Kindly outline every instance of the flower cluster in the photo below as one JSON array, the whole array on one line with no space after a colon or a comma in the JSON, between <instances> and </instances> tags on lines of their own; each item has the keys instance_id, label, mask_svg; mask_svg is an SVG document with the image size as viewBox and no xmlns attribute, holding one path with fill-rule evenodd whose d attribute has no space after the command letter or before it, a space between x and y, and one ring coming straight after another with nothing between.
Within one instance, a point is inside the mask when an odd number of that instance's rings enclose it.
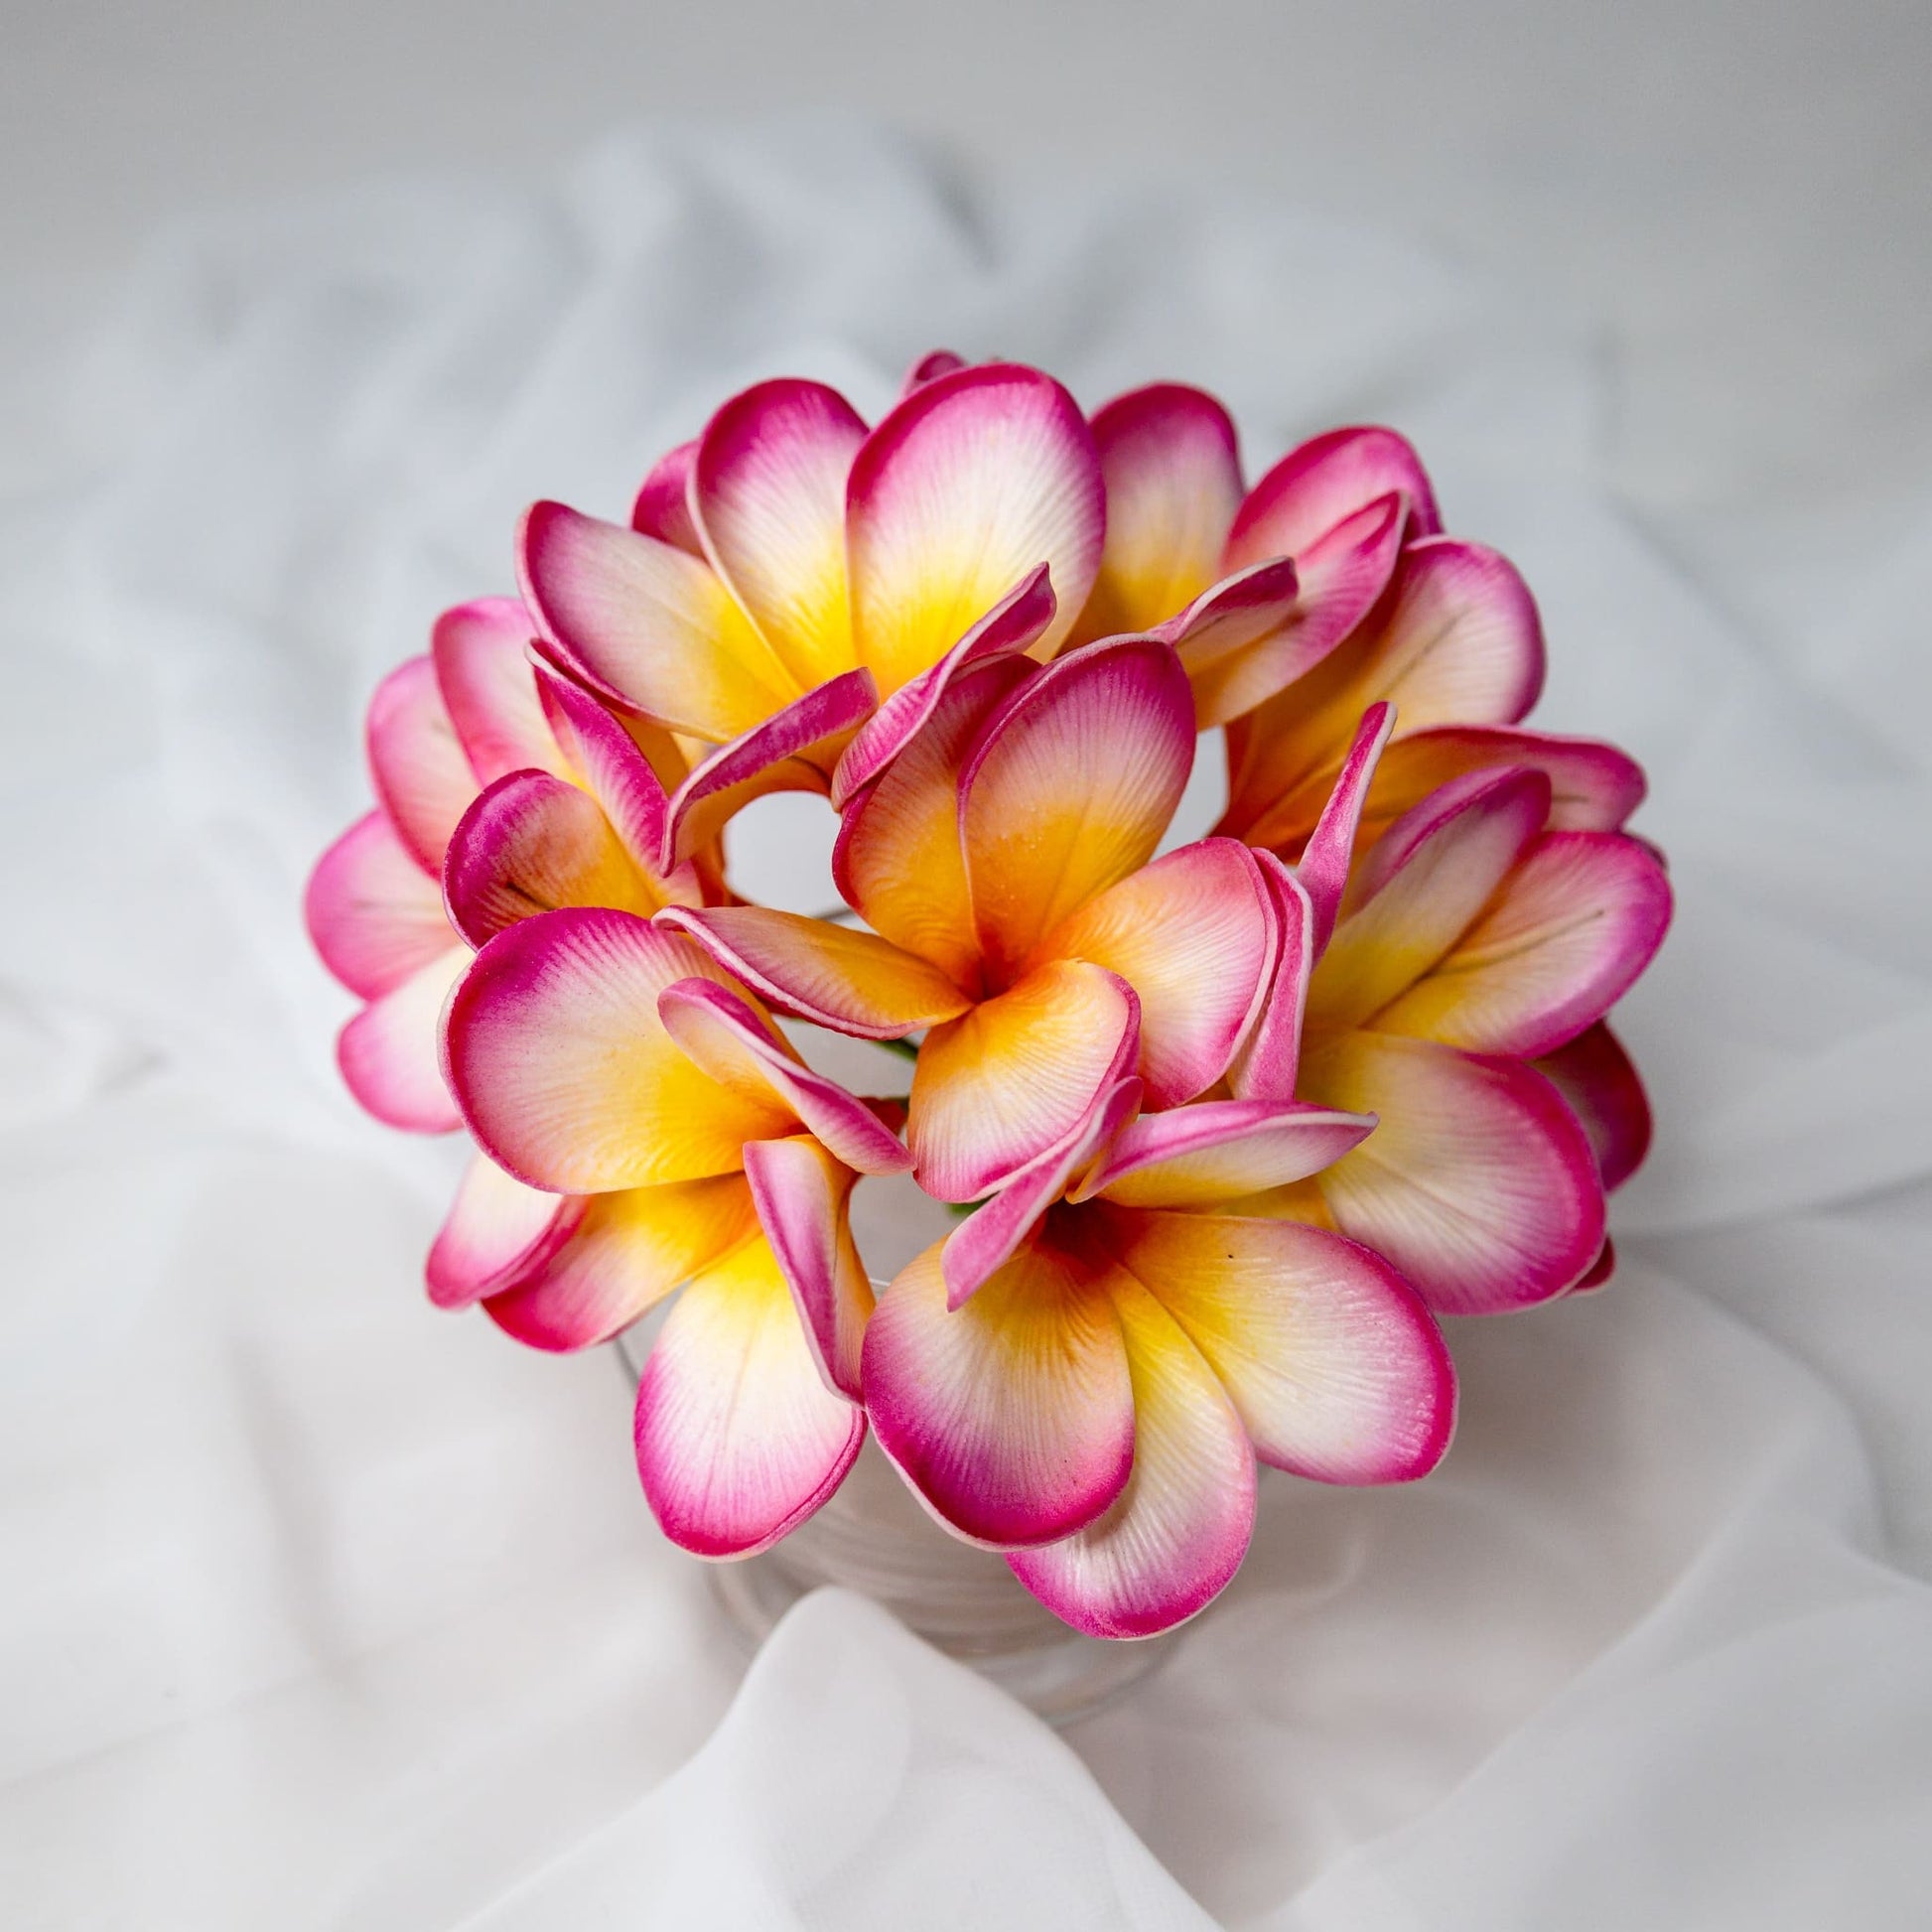
<instances>
[{"instance_id":1,"label":"flower cluster","mask_svg":"<svg viewBox=\"0 0 1932 1932\"><path fill-rule=\"evenodd\" d=\"M1643 1158L1649 1118L1634 1069L1602 1020L1661 943L1671 899L1656 851L1621 828L1643 793L1641 770L1613 746L1525 730L1545 661L1534 601L1500 554L1444 533L1432 485L1408 443L1380 427L1318 435L1245 488L1228 414L1197 389L1155 384L1087 416L1042 372L935 354L876 427L821 383L780 379L744 391L647 476L626 526L539 502L518 532L519 597L461 606L373 696L366 746L378 805L325 854L309 886L308 924L326 964L365 1005L341 1035L342 1073L369 1113L416 1132L467 1129L479 1149L428 1262L429 1293L546 1350L600 1343L674 1294L640 1378L634 1445L645 1495L670 1538L707 1558L750 1555L793 1529L836 1489L868 1431L943 1525L995 1551L1067 1623L1101 1636L1146 1636L1199 1610L1232 1577L1252 1532L1257 1461L1325 1482L1388 1483L1426 1474L1451 1434L1454 1375L1436 1316L1517 1310L1608 1279L1603 1196ZM744 901L731 888L723 833L749 799L786 788L822 793L841 817L832 875L853 918L809 918ZM876 1298L848 1218L859 1179L904 1172L963 1218ZM906 1095L859 1098L805 1063L812 1027L916 1048ZM1162 850L1204 731L1224 736L1228 804L1212 836Z\"/></svg>"}]
</instances>

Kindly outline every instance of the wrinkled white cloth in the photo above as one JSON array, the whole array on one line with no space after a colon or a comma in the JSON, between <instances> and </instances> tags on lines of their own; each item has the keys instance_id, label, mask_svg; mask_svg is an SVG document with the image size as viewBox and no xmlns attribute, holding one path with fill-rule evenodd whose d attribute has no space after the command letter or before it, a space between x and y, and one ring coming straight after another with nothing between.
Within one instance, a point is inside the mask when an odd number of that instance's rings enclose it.
<instances>
[{"instance_id":1,"label":"wrinkled white cloth","mask_svg":"<svg viewBox=\"0 0 1932 1932\"><path fill-rule=\"evenodd\" d=\"M370 1932L562 1928L1243 1927L1249 1932L1566 1932L1921 1927L1932 1888L1932 880L1928 876L1932 493L1824 536L1738 501L1697 526L1650 527L1604 484L1617 375L1590 338L1398 241L1256 201L966 192L889 140L807 127L616 138L547 185L404 182L160 236L100 329L20 357L4 402L4 919L0 919L0 1893L11 1925ZM1612 1210L1624 1269L1607 1294L1453 1330L1463 1424L1440 1474L1405 1491L1343 1492L1270 1477L1249 1566L1160 1675L1062 1740L856 1597L826 1592L793 1611L745 1679L698 1567L662 1544L629 1470L626 1388L609 1354L553 1361L425 1305L418 1271L456 1157L363 1122L337 1085L329 1041L348 1005L307 953L297 914L307 865L360 805L359 707L444 603L508 586L511 520L537 494L616 512L647 464L736 385L780 370L828 376L876 412L912 356L938 344L1041 361L1088 401L1161 374L1216 388L1243 424L1250 475L1315 426L1392 418L1431 460L1451 526L1508 550L1539 592L1553 651L1542 724L1616 736L1645 759L1680 900L1674 936L1622 1017L1661 1120L1653 1161ZM818 804L757 807L739 855L750 892L813 908L829 821Z\"/></svg>"}]
</instances>

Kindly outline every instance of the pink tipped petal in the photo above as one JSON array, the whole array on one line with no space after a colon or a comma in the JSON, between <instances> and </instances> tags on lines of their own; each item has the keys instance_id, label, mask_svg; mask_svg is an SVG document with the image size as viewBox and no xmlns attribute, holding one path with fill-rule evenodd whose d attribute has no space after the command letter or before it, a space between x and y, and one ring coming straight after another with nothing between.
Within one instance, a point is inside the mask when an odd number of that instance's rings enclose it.
<instances>
[{"instance_id":1,"label":"pink tipped petal","mask_svg":"<svg viewBox=\"0 0 1932 1932\"><path fill-rule=\"evenodd\" d=\"M910 1083L908 1135L922 1188L944 1201L977 1199L1066 1140L1088 1116L1098 1095L1113 1088L1133 1070L1138 1050L1139 1019L1135 993L1118 976L1086 962L1055 961L1035 969L1011 989L927 1033Z\"/></svg>"},{"instance_id":2,"label":"pink tipped petal","mask_svg":"<svg viewBox=\"0 0 1932 1932\"><path fill-rule=\"evenodd\" d=\"M1236 515L1227 545L1224 567L1232 570L1271 556L1299 556L1337 525L1386 493L1401 492L1408 504L1408 534L1416 539L1433 536L1442 526L1432 487L1414 448L1394 430L1372 426L1335 429L1309 440L1280 461L1251 490Z\"/></svg>"},{"instance_id":3,"label":"pink tipped petal","mask_svg":"<svg viewBox=\"0 0 1932 1932\"><path fill-rule=\"evenodd\" d=\"M911 364L903 379L900 392L901 399L930 382L968 366L965 358L950 350L941 348L927 352Z\"/></svg>"},{"instance_id":4,"label":"pink tipped petal","mask_svg":"<svg viewBox=\"0 0 1932 1932\"><path fill-rule=\"evenodd\" d=\"M564 776L557 745L543 713L528 647L537 627L519 599L486 597L443 613L432 632L432 655L442 696L479 785L485 785L512 770L537 767Z\"/></svg>"},{"instance_id":5,"label":"pink tipped petal","mask_svg":"<svg viewBox=\"0 0 1932 1932\"><path fill-rule=\"evenodd\" d=\"M1607 1234L1595 1261L1587 1272L1568 1293L1572 1296L1592 1293L1608 1285L1615 1275L1616 1257L1613 1240Z\"/></svg>"},{"instance_id":6,"label":"pink tipped petal","mask_svg":"<svg viewBox=\"0 0 1932 1932\"><path fill-rule=\"evenodd\" d=\"M1306 1081L1311 1097L1340 1109L1379 1115L1377 1132L1320 1176L1319 1186L1339 1231L1383 1254L1442 1313L1487 1313L1528 1306L1565 1291L1587 1271L1603 1241L1603 1193L1588 1140L1550 1082L1521 1062L1466 1053L1430 1041L1359 1032L1311 1053Z\"/></svg>"},{"instance_id":7,"label":"pink tipped petal","mask_svg":"<svg viewBox=\"0 0 1932 1932\"><path fill-rule=\"evenodd\" d=\"M1361 1143L1377 1125L1373 1116L1342 1112L1305 1103L1230 1100L1202 1102L1141 1117L1118 1136L1102 1165L1083 1182L1075 1197L1098 1193L1111 1202L1130 1207L1194 1207L1229 1201L1308 1177L1323 1170Z\"/></svg>"},{"instance_id":8,"label":"pink tipped petal","mask_svg":"<svg viewBox=\"0 0 1932 1932\"><path fill-rule=\"evenodd\" d=\"M897 405L860 449L849 477L846 523L855 646L887 696L933 663L1029 571L1045 563L1061 603L1039 644L1042 657L1062 641L1095 581L1105 522L1104 490L1091 435L1073 400L1059 384L1034 369L995 363L963 368L921 385Z\"/></svg>"},{"instance_id":9,"label":"pink tipped petal","mask_svg":"<svg viewBox=\"0 0 1932 1932\"><path fill-rule=\"evenodd\" d=\"M661 922L689 933L726 967L780 1007L830 1029L863 1037L894 1038L964 1013L971 1002L939 969L872 933L762 906L732 906L666 911Z\"/></svg>"},{"instance_id":10,"label":"pink tipped petal","mask_svg":"<svg viewBox=\"0 0 1932 1932\"><path fill-rule=\"evenodd\" d=\"M1117 1639L1152 1636L1195 1615L1227 1585L1243 1559L1253 1530L1256 1488L1255 1456L1240 1419L1204 1358L1171 1315L1131 1280L1115 1290L1131 1367L1135 1432L1132 1475L1106 1513L1066 1540L1015 1553L1008 1560L1020 1582L1058 1616L1087 1635Z\"/></svg>"},{"instance_id":11,"label":"pink tipped petal","mask_svg":"<svg viewBox=\"0 0 1932 1932\"><path fill-rule=\"evenodd\" d=\"M638 1391L634 1422L635 1452L645 1495L668 1539L694 1555L715 1559L748 1556L770 1545L813 1513L836 1489L862 1445L866 1426L863 1412L825 1387L786 1285L766 1242L749 1241L687 1289L670 1313L647 1359Z\"/></svg>"},{"instance_id":12,"label":"pink tipped petal","mask_svg":"<svg viewBox=\"0 0 1932 1932\"><path fill-rule=\"evenodd\" d=\"M1173 1213L1115 1213L1106 1218L1106 1246L1185 1331L1228 1395L1262 1460L1305 1477L1345 1484L1398 1482L1420 1477L1436 1466L1448 1448L1455 1416L1455 1379L1441 1331L1414 1290L1383 1258L1333 1232L1288 1220L1228 1218Z\"/></svg>"},{"instance_id":13,"label":"pink tipped petal","mask_svg":"<svg viewBox=\"0 0 1932 1932\"><path fill-rule=\"evenodd\" d=\"M667 867L684 861L717 834L730 817L753 798L773 789L824 788L824 771L831 766L845 736L874 712L877 695L871 672L855 669L814 688L697 764L673 793L668 804L663 864ZM810 773L784 774L784 782L771 781L788 762L809 765Z\"/></svg>"},{"instance_id":14,"label":"pink tipped petal","mask_svg":"<svg viewBox=\"0 0 1932 1932\"><path fill-rule=\"evenodd\" d=\"M440 891L402 844L386 816L378 810L357 821L324 853L307 885L304 907L306 927L326 967L342 984L367 1001L379 998L449 951L453 937Z\"/></svg>"},{"instance_id":15,"label":"pink tipped petal","mask_svg":"<svg viewBox=\"0 0 1932 1932\"><path fill-rule=\"evenodd\" d=\"M916 675L881 704L847 747L832 777L831 803L841 811L852 796L878 777L931 720L955 677L968 666L991 656L1027 650L1040 637L1054 619L1056 603L1045 565L1035 569L980 621L931 668Z\"/></svg>"},{"instance_id":16,"label":"pink tipped petal","mask_svg":"<svg viewBox=\"0 0 1932 1932\"><path fill-rule=\"evenodd\" d=\"M621 911L571 909L536 915L504 930L483 949L451 1004L444 1029L450 1084L479 1143L504 1168L529 1184L562 1192L593 1192L694 1179L739 1170L744 1142L794 1132L795 1120L775 1099L760 1102L721 1086L697 1067L667 1035L657 1013L664 988L689 977L722 979L720 971L692 940Z\"/></svg>"},{"instance_id":17,"label":"pink tipped petal","mask_svg":"<svg viewBox=\"0 0 1932 1932\"><path fill-rule=\"evenodd\" d=\"M783 377L758 384L729 400L713 417L700 442L691 483L691 502L712 564L794 681L807 690L853 668L846 573L844 517L846 480L867 428L845 398L822 383Z\"/></svg>"},{"instance_id":18,"label":"pink tipped petal","mask_svg":"<svg viewBox=\"0 0 1932 1932\"><path fill-rule=\"evenodd\" d=\"M366 755L377 798L409 852L426 872L439 876L448 838L480 787L442 696L432 659L426 655L409 659L384 678L370 699L365 724Z\"/></svg>"},{"instance_id":19,"label":"pink tipped petal","mask_svg":"<svg viewBox=\"0 0 1932 1932\"><path fill-rule=\"evenodd\" d=\"M966 1540L1002 1549L1050 1542L1093 1520L1120 1492L1134 1458L1135 1417L1125 1346L1111 1299L1087 1268L1054 1250L1028 1245L960 1309L950 1311L938 1244L903 1269L880 1302L864 1337L863 1372L867 1409L880 1445L935 1515Z\"/></svg>"},{"instance_id":20,"label":"pink tipped petal","mask_svg":"<svg viewBox=\"0 0 1932 1932\"><path fill-rule=\"evenodd\" d=\"M665 542L542 501L525 513L517 552L522 589L552 657L606 699L674 729L715 743L736 739L794 698L798 690L710 568Z\"/></svg>"},{"instance_id":21,"label":"pink tipped petal","mask_svg":"<svg viewBox=\"0 0 1932 1932\"><path fill-rule=\"evenodd\" d=\"M1219 559L1242 492L1235 426L1221 404L1199 389L1160 382L1119 396L1094 413L1092 429L1106 490L1106 533L1097 580L1080 623L1080 635L1094 637L1149 630L1182 611L1221 575Z\"/></svg>"},{"instance_id":22,"label":"pink tipped petal","mask_svg":"<svg viewBox=\"0 0 1932 1932\"><path fill-rule=\"evenodd\" d=\"M1451 782L1394 828L1377 848L1361 886L1366 895L1336 929L1311 978L1306 1022L1311 1032L1331 1032L1363 1023L1413 987L1451 950L1537 836L1547 814L1549 785L1541 772L1507 767Z\"/></svg>"},{"instance_id":23,"label":"pink tipped petal","mask_svg":"<svg viewBox=\"0 0 1932 1932\"><path fill-rule=\"evenodd\" d=\"M847 1166L863 1173L886 1174L907 1172L912 1160L898 1139L859 1100L825 1076L804 1065L773 1026L735 992L706 978L675 982L658 997L658 1013L666 1029L683 1052L720 1084L756 1106L776 1105L789 1111Z\"/></svg>"},{"instance_id":24,"label":"pink tipped petal","mask_svg":"<svg viewBox=\"0 0 1932 1932\"><path fill-rule=\"evenodd\" d=\"M1606 1189L1618 1187L1640 1166L1650 1147L1652 1124L1648 1101L1634 1064L1607 1026L1598 1023L1535 1064L1553 1082L1581 1123L1590 1143Z\"/></svg>"},{"instance_id":25,"label":"pink tipped petal","mask_svg":"<svg viewBox=\"0 0 1932 1932\"><path fill-rule=\"evenodd\" d=\"M1115 1139L1141 1103L1142 1082L1132 1077L1097 1095L1090 1113L1063 1142L1016 1175L944 1240L941 1256L950 1309L957 1309L1012 1258L1051 1205L1069 1192L1069 1186Z\"/></svg>"},{"instance_id":26,"label":"pink tipped petal","mask_svg":"<svg viewBox=\"0 0 1932 1932\"><path fill-rule=\"evenodd\" d=\"M374 1001L345 1027L338 1039L338 1063L345 1084L363 1109L386 1125L413 1132L445 1133L461 1125L461 1117L443 1076L438 1055L438 1020L450 991L472 959L467 947L457 943Z\"/></svg>"},{"instance_id":27,"label":"pink tipped petal","mask_svg":"<svg viewBox=\"0 0 1932 1932\"><path fill-rule=\"evenodd\" d=\"M453 1310L467 1307L505 1285L564 1240L583 1214L584 1198L558 1195L529 1187L503 1172L484 1156L477 1155L467 1169L450 1211L430 1250L425 1271L429 1298L436 1307Z\"/></svg>"},{"instance_id":28,"label":"pink tipped petal","mask_svg":"<svg viewBox=\"0 0 1932 1932\"><path fill-rule=\"evenodd\" d=\"M1194 754L1193 702L1173 648L1148 638L1089 646L1057 661L1014 694L985 726L960 780L959 819L976 927L988 959L1003 973L1017 973L1050 932L1090 899L1151 859L1186 784Z\"/></svg>"},{"instance_id":29,"label":"pink tipped petal","mask_svg":"<svg viewBox=\"0 0 1932 1932\"><path fill-rule=\"evenodd\" d=\"M1404 527L1405 501L1398 495L1383 496L1339 524L1287 565L1281 561L1248 566L1250 574L1293 567L1300 585L1294 606L1279 621L1236 648L1197 663L1183 650L1194 686L1198 719L1203 728L1224 723L1258 707L1309 673L1356 630L1376 605L1396 571Z\"/></svg>"},{"instance_id":30,"label":"pink tipped petal","mask_svg":"<svg viewBox=\"0 0 1932 1932\"><path fill-rule=\"evenodd\" d=\"M861 1345L875 1304L872 1289L850 1228L847 1207L855 1173L810 1136L751 1144L746 1151L746 1173L765 1236L791 1291L815 1362L828 1387L857 1403L860 1399Z\"/></svg>"},{"instance_id":31,"label":"pink tipped petal","mask_svg":"<svg viewBox=\"0 0 1932 1932\"><path fill-rule=\"evenodd\" d=\"M485 1311L503 1331L526 1345L551 1352L576 1351L609 1340L687 1281L756 1237L759 1228L744 1175L731 1174L576 1198L579 1213L564 1228L564 1238L550 1241L485 1302Z\"/></svg>"},{"instance_id":32,"label":"pink tipped petal","mask_svg":"<svg viewBox=\"0 0 1932 1932\"><path fill-rule=\"evenodd\" d=\"M1547 833L1532 846L1478 918L1428 974L1374 1018L1378 1031L1417 1035L1474 1050L1533 1058L1553 1051L1599 1019L1641 974L1661 944L1671 916L1671 892L1663 868L1647 846L1617 833Z\"/></svg>"},{"instance_id":33,"label":"pink tipped petal","mask_svg":"<svg viewBox=\"0 0 1932 1932\"><path fill-rule=\"evenodd\" d=\"M1249 1031L1277 964L1279 940L1268 888L1250 851L1236 841L1212 838L1167 854L1091 898L1050 934L1040 949L1040 958L1077 958L1107 968L1135 988L1141 1008L1141 1072L1150 1108L1170 1107L1200 1093L1220 1079Z\"/></svg>"},{"instance_id":34,"label":"pink tipped petal","mask_svg":"<svg viewBox=\"0 0 1932 1932\"><path fill-rule=\"evenodd\" d=\"M697 557L702 557L705 550L689 505L689 486L700 444L696 438L670 450L648 473L634 500L630 526L636 531Z\"/></svg>"},{"instance_id":35,"label":"pink tipped petal","mask_svg":"<svg viewBox=\"0 0 1932 1932\"><path fill-rule=\"evenodd\" d=\"M1307 892L1313 919L1311 942L1316 957L1325 949L1332 934L1348 883L1358 826L1368 791L1395 723L1395 709L1385 702L1370 706L1364 714L1333 788L1297 865L1296 876Z\"/></svg>"},{"instance_id":36,"label":"pink tipped petal","mask_svg":"<svg viewBox=\"0 0 1932 1932\"><path fill-rule=\"evenodd\" d=\"M1279 941L1274 977L1254 1025L1229 1071L1230 1089L1237 1100L1289 1101L1295 1096L1307 996L1313 960L1314 915L1308 893L1288 867L1272 854L1262 850L1255 855L1275 907Z\"/></svg>"},{"instance_id":37,"label":"pink tipped petal","mask_svg":"<svg viewBox=\"0 0 1932 1932\"><path fill-rule=\"evenodd\" d=\"M1598 741L1555 736L1512 727L1444 726L1401 739L1382 756L1363 822L1373 837L1445 783L1478 768L1515 764L1543 770L1552 784L1550 830L1618 831L1646 794L1643 767L1616 747Z\"/></svg>"}]
</instances>

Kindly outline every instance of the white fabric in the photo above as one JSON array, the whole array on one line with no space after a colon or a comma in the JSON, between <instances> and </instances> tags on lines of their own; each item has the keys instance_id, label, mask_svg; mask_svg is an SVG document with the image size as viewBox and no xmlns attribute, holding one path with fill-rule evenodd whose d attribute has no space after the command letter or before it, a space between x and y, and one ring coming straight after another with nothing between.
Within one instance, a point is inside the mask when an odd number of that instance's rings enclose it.
<instances>
[{"instance_id":1,"label":"white fabric","mask_svg":"<svg viewBox=\"0 0 1932 1932\"><path fill-rule=\"evenodd\" d=\"M404 184L162 237L96 335L42 345L5 400L5 917L0 926L6 1266L0 1300L0 1851L9 1925L516 1932L539 1927L1229 1927L1284 1932L1919 1926L1932 1876L1931 1410L1932 886L1926 870L1932 491L1826 543L1741 501L1700 527L1647 531L1606 492L1600 426L1619 398L1588 342L1401 243L1280 207L1054 193L966 200L890 143L814 130L615 140L543 190ZM455 1157L362 1122L337 1085L328 1043L347 1005L306 952L296 906L307 864L363 799L354 744L365 691L447 601L507 586L511 519L539 493L615 512L647 463L733 386L777 369L830 376L876 411L912 355L935 344L1043 361L1089 401L1159 373L1217 388L1243 423L1251 474L1312 426L1388 415L1429 454L1451 524L1515 555L1543 600L1554 669L1541 723L1616 735L1646 760L1681 901L1676 932L1625 1017L1662 1122L1654 1160L1613 1210L1624 1270L1606 1295L1455 1330L1463 1426L1446 1468L1416 1489L1351 1494L1271 1478L1249 1568L1163 1673L1066 1742L849 1596L801 1605L745 1680L696 1567L656 1536L628 1468L626 1392L609 1355L556 1362L426 1307L417 1274ZM748 890L814 906L822 810L761 805L744 852Z\"/></svg>"}]
</instances>

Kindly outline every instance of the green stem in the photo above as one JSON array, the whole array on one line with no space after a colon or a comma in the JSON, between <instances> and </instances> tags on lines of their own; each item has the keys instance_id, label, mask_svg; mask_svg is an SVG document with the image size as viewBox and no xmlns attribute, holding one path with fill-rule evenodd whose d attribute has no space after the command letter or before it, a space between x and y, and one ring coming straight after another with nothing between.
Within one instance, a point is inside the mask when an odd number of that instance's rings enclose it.
<instances>
[{"instance_id":1,"label":"green stem","mask_svg":"<svg viewBox=\"0 0 1932 1932\"><path fill-rule=\"evenodd\" d=\"M878 1040L877 1044L909 1060L916 1061L919 1050L919 1042L909 1038L887 1038Z\"/></svg>"}]
</instances>

